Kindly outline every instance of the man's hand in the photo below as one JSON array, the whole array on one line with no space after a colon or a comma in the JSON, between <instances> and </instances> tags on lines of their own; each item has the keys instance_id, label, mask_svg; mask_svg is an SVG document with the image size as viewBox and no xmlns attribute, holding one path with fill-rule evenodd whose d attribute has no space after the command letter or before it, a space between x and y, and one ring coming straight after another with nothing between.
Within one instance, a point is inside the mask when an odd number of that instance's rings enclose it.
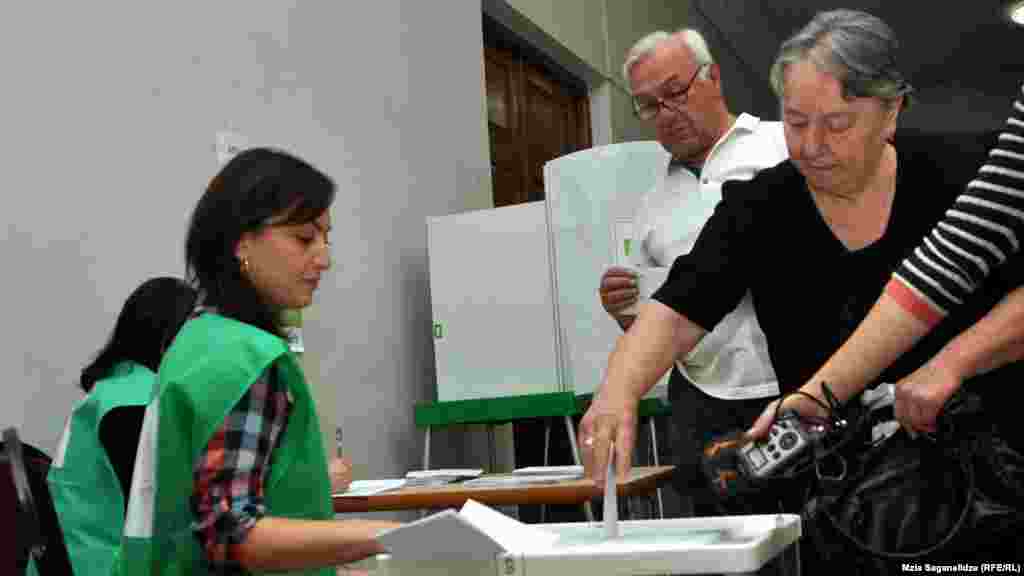
<instances>
[{"instance_id":1,"label":"man's hand","mask_svg":"<svg viewBox=\"0 0 1024 576\"><path fill-rule=\"evenodd\" d=\"M896 418L907 431L913 434L920 432L935 432L937 416L949 399L962 385L963 379L957 372L936 359L933 359L896 383L894 413Z\"/></svg>"},{"instance_id":2,"label":"man's hand","mask_svg":"<svg viewBox=\"0 0 1024 576\"><path fill-rule=\"evenodd\" d=\"M608 462L610 441L615 443L615 462L618 479L627 479L629 474L636 430L637 410L637 401L613 394L604 395L599 393L595 396L594 400L582 419L579 427L578 440L586 476L593 479L598 486L604 485Z\"/></svg>"},{"instance_id":3,"label":"man's hand","mask_svg":"<svg viewBox=\"0 0 1024 576\"><path fill-rule=\"evenodd\" d=\"M329 474L331 481L332 492L337 493L346 491L352 482L352 463L350 459L346 457L340 457L332 459L329 469Z\"/></svg>"},{"instance_id":4,"label":"man's hand","mask_svg":"<svg viewBox=\"0 0 1024 576\"><path fill-rule=\"evenodd\" d=\"M604 272L600 281L599 292L602 305L606 311L621 325L625 328L628 324L627 318L631 320L632 316L623 315L623 311L636 303L638 299L639 291L637 287L637 275L631 270L620 267L612 267Z\"/></svg>"}]
</instances>

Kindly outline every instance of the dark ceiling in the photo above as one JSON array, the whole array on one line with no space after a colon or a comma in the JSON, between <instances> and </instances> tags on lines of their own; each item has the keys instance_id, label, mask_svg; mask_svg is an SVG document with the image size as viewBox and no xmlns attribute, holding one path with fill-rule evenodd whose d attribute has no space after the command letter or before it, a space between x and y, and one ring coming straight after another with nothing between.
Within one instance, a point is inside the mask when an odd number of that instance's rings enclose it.
<instances>
[{"instance_id":1,"label":"dark ceiling","mask_svg":"<svg viewBox=\"0 0 1024 576\"><path fill-rule=\"evenodd\" d=\"M755 74L767 80L767 72L781 42L809 21L816 12L836 8L851 8L863 10L879 17L892 26L902 46L896 60L917 90L943 87L977 93L1011 102L1024 82L1024 27L1014 26L1004 16L1007 2L1000 0L937 1L933 0L853 0L842 2L802 0L692 0L692 5L732 46L734 52Z\"/></svg>"}]
</instances>

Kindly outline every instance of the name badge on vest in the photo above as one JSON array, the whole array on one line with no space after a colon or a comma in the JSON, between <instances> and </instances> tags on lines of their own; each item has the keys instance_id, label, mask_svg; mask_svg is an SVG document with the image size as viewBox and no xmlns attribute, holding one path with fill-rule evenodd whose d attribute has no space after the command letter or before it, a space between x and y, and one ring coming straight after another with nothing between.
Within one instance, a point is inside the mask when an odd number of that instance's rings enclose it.
<instances>
[{"instance_id":1,"label":"name badge on vest","mask_svg":"<svg viewBox=\"0 0 1024 576\"><path fill-rule=\"evenodd\" d=\"M300 354L304 352L304 346L301 327L293 326L285 326L283 329L287 337L289 348L293 353Z\"/></svg>"}]
</instances>

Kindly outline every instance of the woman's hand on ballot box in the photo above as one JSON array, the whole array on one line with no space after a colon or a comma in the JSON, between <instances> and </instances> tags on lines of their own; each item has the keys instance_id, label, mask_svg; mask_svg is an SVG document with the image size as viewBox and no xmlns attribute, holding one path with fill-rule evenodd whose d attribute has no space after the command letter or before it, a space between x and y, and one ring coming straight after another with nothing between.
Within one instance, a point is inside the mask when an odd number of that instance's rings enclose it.
<instances>
[{"instance_id":1,"label":"woman's hand on ballot box","mask_svg":"<svg viewBox=\"0 0 1024 576\"><path fill-rule=\"evenodd\" d=\"M595 397L580 423L578 435L581 456L584 466L586 477L593 479L598 486L603 486L608 464L610 443L614 442L615 469L619 479L628 478L636 432L637 412L637 401L624 395L602 391L595 395Z\"/></svg>"}]
</instances>

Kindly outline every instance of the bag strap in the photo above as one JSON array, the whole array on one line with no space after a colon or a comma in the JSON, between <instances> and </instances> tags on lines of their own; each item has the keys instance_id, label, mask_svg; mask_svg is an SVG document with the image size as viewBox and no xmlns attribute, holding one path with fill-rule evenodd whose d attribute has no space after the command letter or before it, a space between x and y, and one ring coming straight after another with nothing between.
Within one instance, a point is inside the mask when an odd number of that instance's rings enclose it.
<instances>
[{"instance_id":1,"label":"bag strap","mask_svg":"<svg viewBox=\"0 0 1024 576\"><path fill-rule=\"evenodd\" d=\"M843 528L830 510L831 505L837 502L839 498L835 492L835 485L827 492L829 497L822 503L821 510L832 526L836 531L860 551L879 558L904 560L919 558L930 554L944 547L958 534L965 524L974 502L975 492L975 471L973 462L971 458L971 441L964 440L959 443L957 461L967 481L966 495L963 507L958 518L947 534L936 543L920 550L912 552L888 552L871 547ZM949 451L943 451L947 456Z\"/></svg>"}]
</instances>

